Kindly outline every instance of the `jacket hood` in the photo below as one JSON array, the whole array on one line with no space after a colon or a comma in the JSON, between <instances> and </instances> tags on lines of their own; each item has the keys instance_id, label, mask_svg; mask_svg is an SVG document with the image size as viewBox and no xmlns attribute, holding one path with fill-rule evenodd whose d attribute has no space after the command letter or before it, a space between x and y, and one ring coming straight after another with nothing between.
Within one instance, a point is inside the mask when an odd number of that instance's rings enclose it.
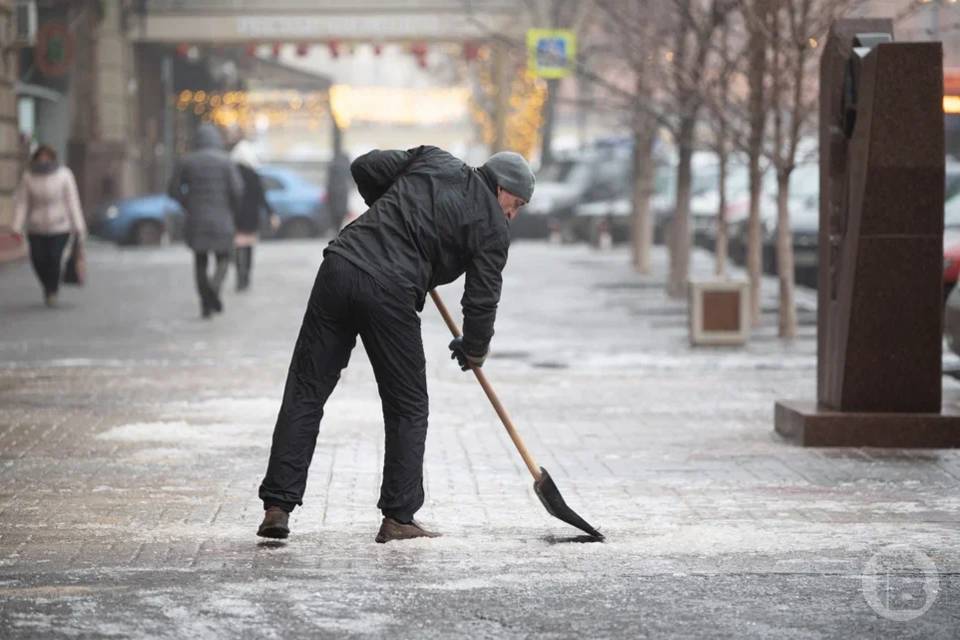
<instances>
[{"instance_id":1,"label":"jacket hood","mask_svg":"<svg viewBox=\"0 0 960 640\"><path fill-rule=\"evenodd\" d=\"M204 123L198 127L195 137L194 146L196 150L205 149L224 149L223 139L219 131L216 126L208 123Z\"/></svg>"}]
</instances>

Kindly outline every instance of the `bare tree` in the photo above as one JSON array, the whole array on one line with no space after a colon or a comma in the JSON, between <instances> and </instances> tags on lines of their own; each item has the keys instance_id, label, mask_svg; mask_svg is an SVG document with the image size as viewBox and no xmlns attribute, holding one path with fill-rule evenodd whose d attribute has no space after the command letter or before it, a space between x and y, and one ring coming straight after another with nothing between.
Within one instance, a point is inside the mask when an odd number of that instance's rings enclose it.
<instances>
[{"instance_id":1,"label":"bare tree","mask_svg":"<svg viewBox=\"0 0 960 640\"><path fill-rule=\"evenodd\" d=\"M818 95L816 66L819 43L833 21L850 5L850 0L775 0L767 15L769 53L772 72L769 79L769 110L771 126L766 153L776 173L777 189L776 258L779 287L779 336L790 339L796 335L797 321L795 301L794 262L792 235L790 223L790 178L799 160L803 139L812 137L816 124L815 118Z\"/></svg>"},{"instance_id":2,"label":"bare tree","mask_svg":"<svg viewBox=\"0 0 960 640\"><path fill-rule=\"evenodd\" d=\"M746 268L749 285L749 306L751 323L756 326L760 320L760 291L762 272L761 208L763 195L764 157L764 146L769 104L767 83L770 36L769 20L774 6L779 0L738 0L736 6L741 31L737 33L738 45L732 55L734 63L729 69L731 75L726 86L737 84L745 89L742 94L714 97L711 113L715 128L724 128L732 146L746 154L747 158L749 202L747 215ZM721 56L729 49L730 43L720 48Z\"/></svg>"},{"instance_id":3,"label":"bare tree","mask_svg":"<svg viewBox=\"0 0 960 640\"><path fill-rule=\"evenodd\" d=\"M633 138L632 203L631 228L631 258L634 268L643 273L649 272L653 229L650 207L655 172L654 147L663 120L657 95L663 72L663 47L665 30L656 10L658 3L653 0L637 0L627 3L615 0L594 0L600 18L594 31L605 44L594 49L609 74L603 77L587 73L581 67L581 75L585 81L598 83L608 101L618 106L624 114Z\"/></svg>"},{"instance_id":4,"label":"bare tree","mask_svg":"<svg viewBox=\"0 0 960 640\"><path fill-rule=\"evenodd\" d=\"M747 146L749 181L749 205L747 227L747 251L746 262L749 284L750 317L753 325L760 324L760 290L762 271L762 252L760 218L763 172L761 165L763 141L766 124L767 108L765 93L765 83L767 71L767 57L768 37L767 22L770 11L770 0L741 0L740 7L747 30L747 43L748 127Z\"/></svg>"},{"instance_id":5,"label":"bare tree","mask_svg":"<svg viewBox=\"0 0 960 640\"><path fill-rule=\"evenodd\" d=\"M615 0L593 0L605 18L603 35L613 41L611 48L626 65L633 86L581 71L581 75L606 88L611 95L630 100L630 123L635 143L633 222L634 263L641 272L649 268L649 247L652 235L649 207L655 168L652 151L658 130L663 129L670 133L678 150L675 210L668 236L670 267L667 289L669 295L684 295L689 269L690 242L689 213L692 182L692 156L698 141L695 136L704 96L708 62L714 46L712 39L716 30L735 6L732 0L670 0L669 4L647 0L637 0L629 3Z\"/></svg>"},{"instance_id":6,"label":"bare tree","mask_svg":"<svg viewBox=\"0 0 960 640\"><path fill-rule=\"evenodd\" d=\"M709 145L718 158L718 187L717 236L715 272L722 276L726 270L728 244L727 203L727 180L733 153L742 154L748 158L749 202L747 217L747 247L746 266L750 283L751 323L759 322L759 291L761 272L760 208L762 196L762 180L765 172L764 147L768 107L767 70L769 27L765 24L772 4L770 0L737 0L735 10L725 15L720 27L703 95L707 121L711 135Z\"/></svg>"},{"instance_id":7,"label":"bare tree","mask_svg":"<svg viewBox=\"0 0 960 640\"><path fill-rule=\"evenodd\" d=\"M703 102L705 69L712 47L712 39L715 32L733 6L728 0L672 0L671 5L675 19L673 49L668 56L670 64L669 85L670 112L674 114L672 131L677 149L676 207L671 227L670 242L670 273L667 285L667 294L677 297L685 294L689 270L690 244L689 216L692 180L692 156L694 151L696 127Z\"/></svg>"},{"instance_id":8,"label":"bare tree","mask_svg":"<svg viewBox=\"0 0 960 640\"><path fill-rule=\"evenodd\" d=\"M650 253L653 240L653 223L650 204L653 193L656 170L654 151L658 128L655 118L648 112L637 108L633 115L634 122L633 129L634 146L632 178L631 256L632 264L637 271L645 274L650 272Z\"/></svg>"},{"instance_id":9,"label":"bare tree","mask_svg":"<svg viewBox=\"0 0 960 640\"><path fill-rule=\"evenodd\" d=\"M707 108L707 119L712 134L710 144L717 157L718 165L718 205L716 217L715 270L716 276L725 277L728 255L727 182L732 151L738 147L736 132L740 123L737 119L740 114L734 107L735 101L732 95L732 81L737 70L742 51L734 46L731 36L733 29L732 16L726 16L719 29L718 45L714 56L716 73L708 79L705 88L705 104Z\"/></svg>"}]
</instances>

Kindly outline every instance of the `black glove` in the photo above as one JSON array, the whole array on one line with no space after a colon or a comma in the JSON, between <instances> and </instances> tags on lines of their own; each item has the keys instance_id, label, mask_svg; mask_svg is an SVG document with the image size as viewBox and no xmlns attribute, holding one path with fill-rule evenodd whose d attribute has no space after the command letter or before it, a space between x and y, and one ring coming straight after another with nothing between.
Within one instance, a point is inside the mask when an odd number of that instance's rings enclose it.
<instances>
[{"instance_id":1,"label":"black glove","mask_svg":"<svg viewBox=\"0 0 960 640\"><path fill-rule=\"evenodd\" d=\"M466 371L474 367L478 368L482 367L487 354L479 355L468 354L464 349L462 337L457 337L450 341L449 348L452 352L451 359L456 359L462 371Z\"/></svg>"}]
</instances>

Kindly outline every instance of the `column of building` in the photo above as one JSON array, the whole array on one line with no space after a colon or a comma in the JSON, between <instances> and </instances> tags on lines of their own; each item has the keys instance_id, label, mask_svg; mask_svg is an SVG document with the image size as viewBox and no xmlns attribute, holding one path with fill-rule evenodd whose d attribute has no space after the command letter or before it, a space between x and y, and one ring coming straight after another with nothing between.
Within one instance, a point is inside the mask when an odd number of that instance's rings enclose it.
<instances>
[{"instance_id":1,"label":"column of building","mask_svg":"<svg viewBox=\"0 0 960 640\"><path fill-rule=\"evenodd\" d=\"M133 72L132 46L125 28L121 5L117 2L97 5L99 11L92 11L89 4L77 19L77 59L74 67L73 116L68 154L70 164L76 173L84 206L91 209L113 199L136 193L139 187L138 152L136 129L136 79Z\"/></svg>"},{"instance_id":2,"label":"column of building","mask_svg":"<svg viewBox=\"0 0 960 640\"><path fill-rule=\"evenodd\" d=\"M15 85L17 70L17 51L14 40L15 28L12 0L0 0L0 262L23 254L23 245L8 231L13 218L13 195L19 175L20 161Z\"/></svg>"},{"instance_id":3,"label":"column of building","mask_svg":"<svg viewBox=\"0 0 960 640\"><path fill-rule=\"evenodd\" d=\"M137 192L139 186L138 155L139 148L136 143L136 106L137 80L134 74L134 59L131 41L124 27L120 3L105 3L103 19L99 23L96 36L97 79L95 98L98 104L99 130L103 142L120 153L120 157L116 159L119 164L114 194L102 194L106 196L128 195Z\"/></svg>"}]
</instances>

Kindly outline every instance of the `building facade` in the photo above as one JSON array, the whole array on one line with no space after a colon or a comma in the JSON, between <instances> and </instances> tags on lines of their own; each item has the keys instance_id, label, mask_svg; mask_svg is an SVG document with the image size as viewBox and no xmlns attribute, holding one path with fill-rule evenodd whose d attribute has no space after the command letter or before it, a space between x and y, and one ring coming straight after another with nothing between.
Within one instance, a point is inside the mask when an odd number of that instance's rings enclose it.
<instances>
[{"instance_id":1,"label":"building facade","mask_svg":"<svg viewBox=\"0 0 960 640\"><path fill-rule=\"evenodd\" d=\"M12 0L0 0L0 227L8 226L12 223L13 213L13 195L19 175L19 138L18 131L15 86L17 75L17 58L14 46L14 17Z\"/></svg>"}]
</instances>

